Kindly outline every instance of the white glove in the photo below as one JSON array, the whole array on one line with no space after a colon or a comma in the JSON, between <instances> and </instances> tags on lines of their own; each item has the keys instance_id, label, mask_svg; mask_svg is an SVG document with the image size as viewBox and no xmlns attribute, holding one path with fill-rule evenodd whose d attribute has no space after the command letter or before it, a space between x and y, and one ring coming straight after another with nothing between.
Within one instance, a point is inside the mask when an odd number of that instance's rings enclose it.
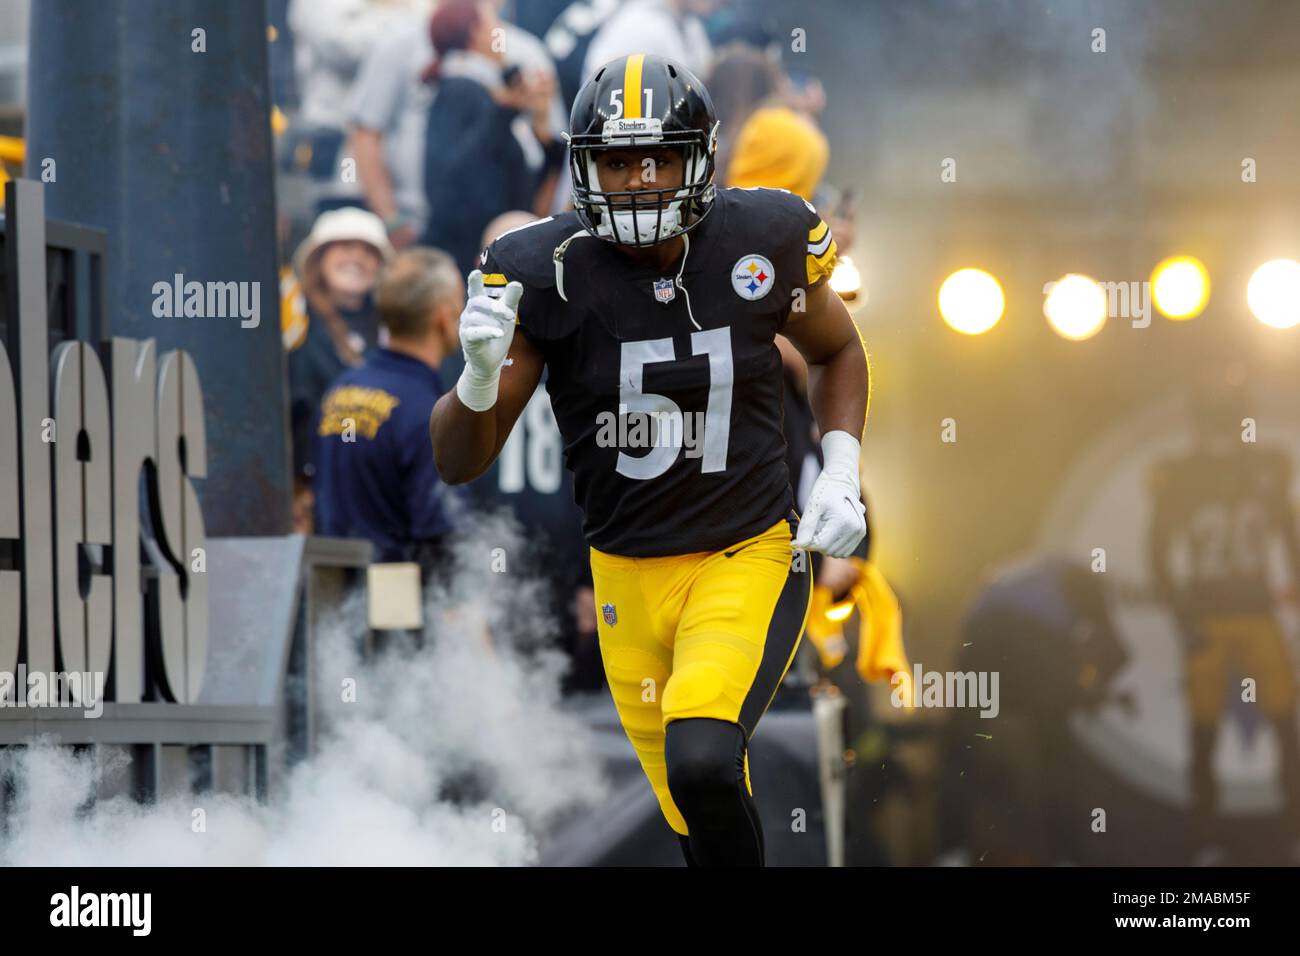
<instances>
[{"instance_id":1,"label":"white glove","mask_svg":"<svg viewBox=\"0 0 1300 956\"><path fill-rule=\"evenodd\" d=\"M468 295L465 307L460 317L459 336L465 358L465 367L456 386L457 394L464 405L474 411L480 412L488 410L496 403L500 374L514 334L517 308L523 292L521 284L516 281L509 282L499 299L488 295L484 291L483 273L476 269L468 276Z\"/></svg>"},{"instance_id":2,"label":"white glove","mask_svg":"<svg viewBox=\"0 0 1300 956\"><path fill-rule=\"evenodd\" d=\"M831 431L824 436L821 443L824 462L823 469L812 488L792 545L794 549L815 551L839 558L850 556L866 534L865 508L861 500L859 472L860 442L846 431Z\"/></svg>"}]
</instances>

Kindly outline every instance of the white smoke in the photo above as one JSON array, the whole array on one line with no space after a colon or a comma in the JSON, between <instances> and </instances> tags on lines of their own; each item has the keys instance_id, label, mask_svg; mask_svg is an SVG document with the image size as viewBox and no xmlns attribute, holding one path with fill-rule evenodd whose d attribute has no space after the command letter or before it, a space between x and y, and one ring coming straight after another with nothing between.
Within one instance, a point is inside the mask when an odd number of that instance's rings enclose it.
<instances>
[{"instance_id":1,"label":"white smoke","mask_svg":"<svg viewBox=\"0 0 1300 956\"><path fill-rule=\"evenodd\" d=\"M537 613L542 583L519 572L528 559L517 528L498 517L479 520L452 557L454 571L446 585L427 595L424 646L407 642L363 662L360 600L353 599L320 635L315 656L317 703L325 719L314 755L294 767L267 805L239 796L175 794L143 806L122 795L90 804L104 777L122 773L125 754L97 760L44 739L0 755L0 777L13 785L6 832L0 838L0 865L519 865L537 862L539 833L603 799L606 788L586 725L559 707L564 658L546 645L552 624ZM498 565L507 554L513 565L492 570L493 554Z\"/></svg>"}]
</instances>

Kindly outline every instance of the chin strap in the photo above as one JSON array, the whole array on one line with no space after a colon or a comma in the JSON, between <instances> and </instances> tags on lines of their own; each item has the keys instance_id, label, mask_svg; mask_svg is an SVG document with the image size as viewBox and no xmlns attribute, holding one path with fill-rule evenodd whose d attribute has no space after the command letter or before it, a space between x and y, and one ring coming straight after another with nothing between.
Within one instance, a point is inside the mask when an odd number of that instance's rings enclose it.
<instances>
[{"instance_id":1,"label":"chin strap","mask_svg":"<svg viewBox=\"0 0 1300 956\"><path fill-rule=\"evenodd\" d=\"M684 242L684 248L682 260L675 281L675 286L683 292L688 310L688 317L697 330L702 330L694 318L691 306L689 293L683 284L682 277L689 252L690 246L689 233L682 233L682 237Z\"/></svg>"},{"instance_id":2,"label":"chin strap","mask_svg":"<svg viewBox=\"0 0 1300 956\"><path fill-rule=\"evenodd\" d=\"M568 301L564 291L563 278L563 260L569 246L574 239L587 235L587 231L583 229L576 232L554 249L553 258L555 266L556 286L558 294L563 301Z\"/></svg>"}]
</instances>

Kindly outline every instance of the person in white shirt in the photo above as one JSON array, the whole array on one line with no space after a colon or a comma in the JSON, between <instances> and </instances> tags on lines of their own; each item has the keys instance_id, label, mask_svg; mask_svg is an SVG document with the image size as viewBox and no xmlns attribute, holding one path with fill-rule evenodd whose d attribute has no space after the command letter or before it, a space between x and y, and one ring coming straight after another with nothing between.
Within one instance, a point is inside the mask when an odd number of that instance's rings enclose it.
<instances>
[{"instance_id":1,"label":"person in white shirt","mask_svg":"<svg viewBox=\"0 0 1300 956\"><path fill-rule=\"evenodd\" d=\"M360 70L344 110L352 132L348 152L356 159L357 175L367 206L384 220L391 242L399 248L413 243L426 227L429 214L424 187L424 155L427 121L437 86L423 83L421 73L435 58L427 17L408 18L393 26L376 45ZM513 24L502 22L505 61L526 73L540 72L555 76L555 65L540 40ZM557 93L551 106L555 131L567 129L567 116Z\"/></svg>"},{"instance_id":2,"label":"person in white shirt","mask_svg":"<svg viewBox=\"0 0 1300 956\"><path fill-rule=\"evenodd\" d=\"M682 64L700 77L708 74L712 59L712 48L700 17L711 14L717 5L717 0L630 0L604 23L589 46L584 65L583 76L589 78L604 64L623 56L636 53L655 54Z\"/></svg>"},{"instance_id":3,"label":"person in white shirt","mask_svg":"<svg viewBox=\"0 0 1300 956\"><path fill-rule=\"evenodd\" d=\"M301 95L299 119L303 124L342 130L348 122L343 105L360 66L378 42L395 23L412 18L427 18L433 7L433 0L290 0L287 17L294 41L295 71Z\"/></svg>"}]
</instances>

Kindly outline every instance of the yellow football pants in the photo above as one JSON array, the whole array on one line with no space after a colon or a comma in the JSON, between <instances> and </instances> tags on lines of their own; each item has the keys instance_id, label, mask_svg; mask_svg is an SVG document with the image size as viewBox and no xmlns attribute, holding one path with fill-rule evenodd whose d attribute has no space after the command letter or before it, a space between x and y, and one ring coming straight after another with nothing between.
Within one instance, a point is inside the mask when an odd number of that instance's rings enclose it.
<instances>
[{"instance_id":1,"label":"yellow football pants","mask_svg":"<svg viewBox=\"0 0 1300 956\"><path fill-rule=\"evenodd\" d=\"M722 551L649 558L622 557L590 550L601 653L608 682L621 721L672 830L686 836L687 826L668 789L664 733L670 721L686 718L710 718L739 724L750 739L791 663L805 625L812 594L812 578L808 557L791 553L791 522L785 518L767 530ZM744 774L749 788L747 755Z\"/></svg>"},{"instance_id":2,"label":"yellow football pants","mask_svg":"<svg viewBox=\"0 0 1300 956\"><path fill-rule=\"evenodd\" d=\"M1207 617L1198 622L1200 645L1188 653L1185 664L1187 686L1193 722L1199 724L1216 724L1225 708L1226 683L1232 673L1255 679L1260 710L1267 718L1281 718L1290 715L1296 703L1296 681L1283 636L1272 614L1222 614Z\"/></svg>"}]
</instances>

